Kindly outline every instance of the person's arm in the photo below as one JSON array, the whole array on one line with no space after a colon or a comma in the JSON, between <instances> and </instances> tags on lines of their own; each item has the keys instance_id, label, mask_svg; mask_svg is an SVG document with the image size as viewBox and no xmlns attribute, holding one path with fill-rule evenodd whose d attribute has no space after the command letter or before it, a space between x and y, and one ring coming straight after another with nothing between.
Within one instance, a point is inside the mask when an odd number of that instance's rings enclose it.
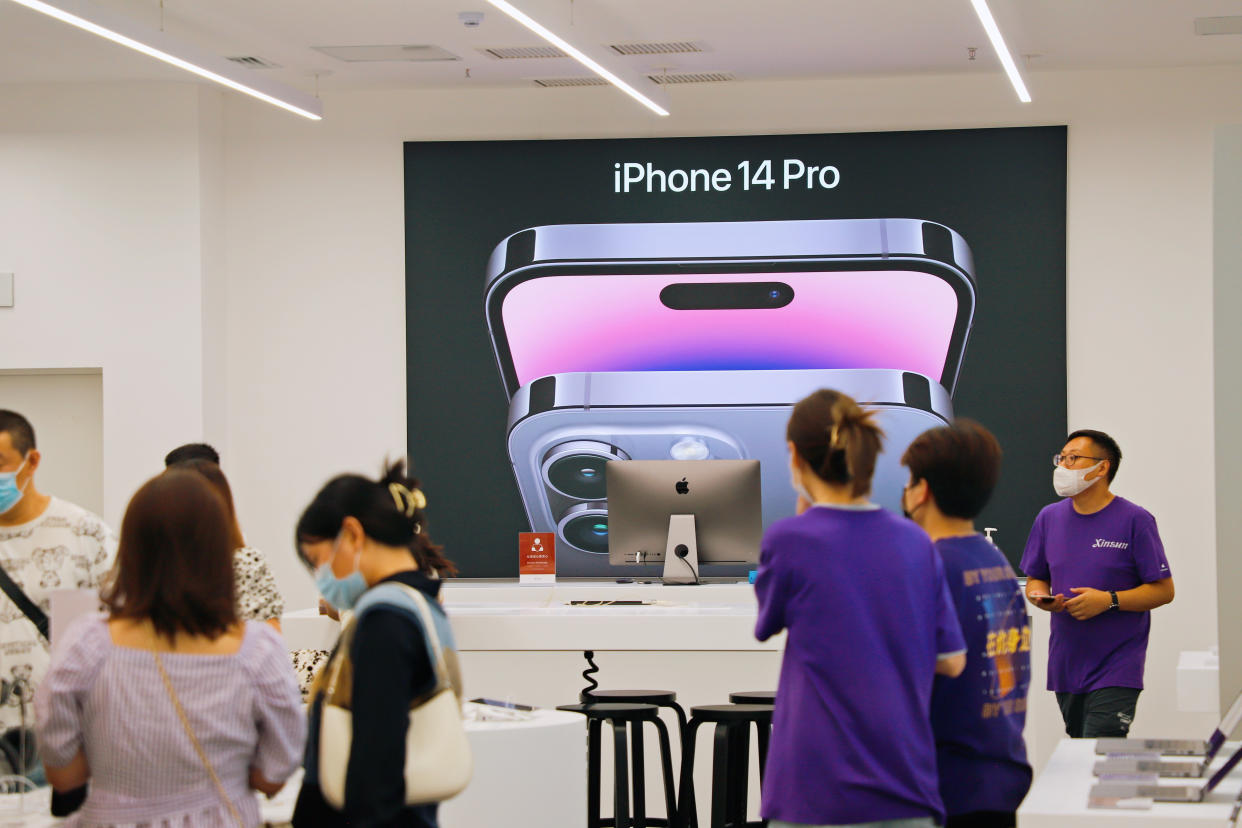
<instances>
[{"instance_id":1,"label":"person's arm","mask_svg":"<svg viewBox=\"0 0 1242 828\"><path fill-rule=\"evenodd\" d=\"M938 656L935 668L936 674L954 678L962 674L966 667L967 659L965 652L952 653Z\"/></svg>"},{"instance_id":2,"label":"person's arm","mask_svg":"<svg viewBox=\"0 0 1242 828\"><path fill-rule=\"evenodd\" d=\"M1173 600L1175 591L1172 577L1168 577L1155 582L1142 584L1132 589L1116 592L1119 611L1136 612L1144 612L1169 603ZM1112 598L1109 592L1093 588L1070 588L1076 596L1065 602L1066 609L1076 620L1087 620L1111 609Z\"/></svg>"},{"instance_id":3,"label":"person's arm","mask_svg":"<svg viewBox=\"0 0 1242 828\"><path fill-rule=\"evenodd\" d=\"M1048 612L1063 612L1066 607L1066 600L1062 594L1051 596L1049 581L1028 576L1025 592L1026 599L1033 605ZM1050 596L1052 600L1041 598L1035 596Z\"/></svg>"},{"instance_id":4,"label":"person's arm","mask_svg":"<svg viewBox=\"0 0 1242 828\"><path fill-rule=\"evenodd\" d=\"M758 607L755 636L760 641L764 641L786 628L786 606L790 596L787 589L771 536L765 536L762 541L759 566L756 575L755 590Z\"/></svg>"},{"instance_id":5,"label":"person's arm","mask_svg":"<svg viewBox=\"0 0 1242 828\"><path fill-rule=\"evenodd\" d=\"M1050 586L1051 576L1045 548L1044 518L1047 508L1038 514L1032 526L1020 563L1021 570L1028 576L1025 591L1025 595L1029 603L1041 609L1051 612L1062 612L1065 608L1065 600L1062 594L1053 595ZM1033 596L1050 596L1041 600Z\"/></svg>"},{"instance_id":6,"label":"person's arm","mask_svg":"<svg viewBox=\"0 0 1242 828\"><path fill-rule=\"evenodd\" d=\"M254 716L258 738L251 761L249 780L250 787L271 796L279 791L288 777L296 770L302 759L306 734L306 718L297 681L284 641L263 626L249 625L245 634L259 636L253 649L254 657L248 666L254 687Z\"/></svg>"},{"instance_id":7,"label":"person's arm","mask_svg":"<svg viewBox=\"0 0 1242 828\"><path fill-rule=\"evenodd\" d=\"M937 656L934 673L951 678L959 676L967 666L966 644L952 590L949 585L946 566L940 554L929 541L932 564L933 587L936 591L936 624L935 641Z\"/></svg>"},{"instance_id":8,"label":"person's arm","mask_svg":"<svg viewBox=\"0 0 1242 828\"><path fill-rule=\"evenodd\" d=\"M86 698L97 677L105 648L103 638L108 635L106 624L99 615L90 615L74 620L65 632L65 640L36 692L34 701L37 744L49 782L57 792L70 791L86 783L91 775L85 752Z\"/></svg>"},{"instance_id":9,"label":"person's arm","mask_svg":"<svg viewBox=\"0 0 1242 828\"><path fill-rule=\"evenodd\" d=\"M90 772L84 752L79 750L69 763L60 767L45 766L45 773L48 781L55 791L63 793L80 787L86 784L90 777Z\"/></svg>"},{"instance_id":10,"label":"person's arm","mask_svg":"<svg viewBox=\"0 0 1242 828\"><path fill-rule=\"evenodd\" d=\"M378 607L369 611L359 622L351 654L353 666L352 707L353 738L346 780L345 814L351 825L361 828L398 825L405 805L404 771L410 701L433 688L435 677L420 626L400 612Z\"/></svg>"}]
</instances>

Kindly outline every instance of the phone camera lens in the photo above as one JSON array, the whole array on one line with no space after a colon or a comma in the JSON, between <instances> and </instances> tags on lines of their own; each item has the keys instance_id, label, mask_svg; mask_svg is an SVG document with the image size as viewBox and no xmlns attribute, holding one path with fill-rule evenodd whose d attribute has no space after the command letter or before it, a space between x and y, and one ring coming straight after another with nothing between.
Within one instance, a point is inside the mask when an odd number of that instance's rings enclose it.
<instances>
[{"instance_id":1,"label":"phone camera lens","mask_svg":"<svg viewBox=\"0 0 1242 828\"><path fill-rule=\"evenodd\" d=\"M606 503L600 502L578 504L570 508L561 519L558 525L559 534L569 545L581 551L596 554L608 554L608 519Z\"/></svg>"},{"instance_id":2,"label":"phone camera lens","mask_svg":"<svg viewBox=\"0 0 1242 828\"><path fill-rule=\"evenodd\" d=\"M575 441L555 446L545 457L542 466L543 477L548 486L567 497L578 500L603 500L606 496L606 485L605 464L614 459L629 459L627 454L608 444L594 441Z\"/></svg>"},{"instance_id":3,"label":"phone camera lens","mask_svg":"<svg viewBox=\"0 0 1242 828\"><path fill-rule=\"evenodd\" d=\"M776 289L769 290L769 298L773 300L779 299L781 295L780 291Z\"/></svg>"}]
</instances>

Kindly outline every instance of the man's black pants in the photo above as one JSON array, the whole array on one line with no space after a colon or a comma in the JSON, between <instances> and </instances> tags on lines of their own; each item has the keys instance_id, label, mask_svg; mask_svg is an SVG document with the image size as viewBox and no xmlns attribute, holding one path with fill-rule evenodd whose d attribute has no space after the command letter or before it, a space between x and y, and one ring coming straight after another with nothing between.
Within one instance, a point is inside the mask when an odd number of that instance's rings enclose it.
<instances>
[{"instance_id":1,"label":"man's black pants","mask_svg":"<svg viewBox=\"0 0 1242 828\"><path fill-rule=\"evenodd\" d=\"M1074 738L1127 737L1134 718L1137 700L1141 691L1135 688L1117 687L1106 687L1079 694L1056 692L1056 699L1061 710L1067 734Z\"/></svg>"}]
</instances>

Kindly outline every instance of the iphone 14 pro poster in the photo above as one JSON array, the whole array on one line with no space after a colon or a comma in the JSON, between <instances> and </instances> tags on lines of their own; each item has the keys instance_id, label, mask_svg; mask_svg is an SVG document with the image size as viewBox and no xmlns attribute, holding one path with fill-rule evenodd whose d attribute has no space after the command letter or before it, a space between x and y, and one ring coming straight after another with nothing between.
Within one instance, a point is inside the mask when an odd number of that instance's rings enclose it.
<instances>
[{"instance_id":1,"label":"iphone 14 pro poster","mask_svg":"<svg viewBox=\"0 0 1242 828\"><path fill-rule=\"evenodd\" d=\"M559 575L601 577L637 574L608 564L604 464L619 459L759 459L764 525L793 512L783 425L791 404L820 386L842 389L873 409L889 437L877 467L872 499L889 509L900 510L903 448L923 430L962 416L978 419L997 435L1005 452L1001 481L978 525L996 528L995 540L1016 562L1036 512L1054 498L1047 459L1065 437L1065 127L974 130L654 139L422 142L405 144L408 441L415 468L434 497L431 531L468 577L514 576L513 539L516 531L556 532Z\"/></svg>"}]
</instances>

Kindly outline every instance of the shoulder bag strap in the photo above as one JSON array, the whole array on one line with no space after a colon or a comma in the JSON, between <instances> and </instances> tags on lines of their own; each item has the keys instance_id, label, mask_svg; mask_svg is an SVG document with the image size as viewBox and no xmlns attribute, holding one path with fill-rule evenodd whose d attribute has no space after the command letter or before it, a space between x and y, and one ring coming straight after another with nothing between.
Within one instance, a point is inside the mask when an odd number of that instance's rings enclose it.
<instances>
[{"instance_id":1,"label":"shoulder bag strap","mask_svg":"<svg viewBox=\"0 0 1242 828\"><path fill-rule=\"evenodd\" d=\"M158 652L154 652L155 663L185 731L189 737L200 760L207 770L220 796L239 828L244 828L244 823L224 787L196 736L180 702Z\"/></svg>"},{"instance_id":2,"label":"shoulder bag strap","mask_svg":"<svg viewBox=\"0 0 1242 828\"><path fill-rule=\"evenodd\" d=\"M431 610L425 597L417 588L401 584L413 598L423 623L425 639L431 644L434 655L433 669L436 671L437 687L447 686L451 684L449 678L442 647Z\"/></svg>"},{"instance_id":3,"label":"shoulder bag strap","mask_svg":"<svg viewBox=\"0 0 1242 828\"><path fill-rule=\"evenodd\" d=\"M0 589L36 627L45 640L50 641L49 632L49 620L47 615L33 602L4 569L0 565Z\"/></svg>"}]
</instances>

